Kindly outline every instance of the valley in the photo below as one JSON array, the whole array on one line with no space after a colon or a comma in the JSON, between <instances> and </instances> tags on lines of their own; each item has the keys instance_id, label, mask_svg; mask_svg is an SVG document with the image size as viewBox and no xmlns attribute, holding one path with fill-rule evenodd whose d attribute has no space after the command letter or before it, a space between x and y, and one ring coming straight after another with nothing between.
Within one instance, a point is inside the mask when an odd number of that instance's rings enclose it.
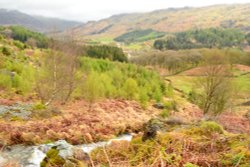
<instances>
[{"instance_id":1,"label":"valley","mask_svg":"<svg viewBox=\"0 0 250 167\"><path fill-rule=\"evenodd\" d=\"M145 13L135 13L116 15L97 21L82 23L44 18L43 25L37 24L32 16L19 17L20 13L16 11L0 10L0 26L0 75L0 167L157 167L248 167L250 162L250 34L248 22L250 11L250 4L235 4L233 5L216 5L205 7L198 7L172 8ZM47 33L51 22L58 23L60 30L52 33ZM6 21L6 16L15 18Z\"/></svg>"}]
</instances>

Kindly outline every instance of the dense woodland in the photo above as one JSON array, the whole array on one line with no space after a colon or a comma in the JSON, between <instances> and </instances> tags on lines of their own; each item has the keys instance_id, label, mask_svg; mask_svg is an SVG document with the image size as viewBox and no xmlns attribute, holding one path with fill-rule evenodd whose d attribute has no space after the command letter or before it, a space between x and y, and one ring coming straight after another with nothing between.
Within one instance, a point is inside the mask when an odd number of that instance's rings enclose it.
<instances>
[{"instance_id":1,"label":"dense woodland","mask_svg":"<svg viewBox=\"0 0 250 167\"><path fill-rule=\"evenodd\" d=\"M249 40L249 34L246 35L240 31L235 29L225 29L211 28L209 29L191 30L189 31L181 32L169 35L166 39L161 39L157 40L154 42L154 46L156 49L163 50L178 50L184 49L205 48L218 48L235 47L240 48L247 44Z\"/></svg>"},{"instance_id":2,"label":"dense woodland","mask_svg":"<svg viewBox=\"0 0 250 167\"><path fill-rule=\"evenodd\" d=\"M128 61L127 58L122 49L119 48L114 46L103 45L99 46L97 45L95 46L85 46L84 50L86 55L93 58L106 59L110 59L108 60L115 61L126 62Z\"/></svg>"}]
</instances>

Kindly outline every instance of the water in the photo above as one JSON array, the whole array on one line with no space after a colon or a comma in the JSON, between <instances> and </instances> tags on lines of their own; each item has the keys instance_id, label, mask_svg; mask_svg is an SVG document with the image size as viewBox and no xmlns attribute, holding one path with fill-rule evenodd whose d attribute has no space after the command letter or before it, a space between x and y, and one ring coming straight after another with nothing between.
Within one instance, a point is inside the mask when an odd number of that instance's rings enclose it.
<instances>
[{"instance_id":1,"label":"water","mask_svg":"<svg viewBox=\"0 0 250 167\"><path fill-rule=\"evenodd\" d=\"M4 162L8 160L10 162L19 162L19 164L23 167L40 167L40 164L42 161L46 156L46 152L52 147L56 145L61 144L59 148L63 149L59 152L64 154L66 153L70 153L73 147L77 147L82 149L86 154L90 154L95 149L110 145L112 142L117 141L126 141L130 142L132 139L132 135L126 134L110 140L109 141L86 144L75 146L71 145L65 141L63 140L58 141L54 143L45 144L38 146L25 146L19 145L11 147L11 150L0 153L0 165L2 165L1 161L2 162Z\"/></svg>"},{"instance_id":2,"label":"water","mask_svg":"<svg viewBox=\"0 0 250 167\"><path fill-rule=\"evenodd\" d=\"M130 142L132 139L132 135L128 134L124 134L124 135L118 137L110 140L106 142L100 142L88 144L84 144L79 146L85 153L90 154L91 152L92 151L98 148L100 148L111 144L112 142L117 141L126 141Z\"/></svg>"}]
</instances>

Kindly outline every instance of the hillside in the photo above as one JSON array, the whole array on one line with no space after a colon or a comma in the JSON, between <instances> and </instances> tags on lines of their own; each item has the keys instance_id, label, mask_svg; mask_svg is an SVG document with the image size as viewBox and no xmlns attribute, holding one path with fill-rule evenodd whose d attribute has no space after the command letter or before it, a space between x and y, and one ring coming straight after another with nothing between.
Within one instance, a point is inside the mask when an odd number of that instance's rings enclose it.
<instances>
[{"instance_id":1,"label":"hillside","mask_svg":"<svg viewBox=\"0 0 250 167\"><path fill-rule=\"evenodd\" d=\"M120 14L106 19L85 23L81 23L30 15L15 11L0 9L0 167L249 167L250 161L250 4L218 5L197 8L183 7L189 5L199 6L199 4L183 1L179 4L184 8L172 8L145 13ZM12 6L21 11L31 11L41 12L41 15L49 15L82 20L87 16L88 19L102 17L115 11L131 11L133 6L138 11L148 5L153 11L157 5L164 6L159 1L143 2L122 2L107 1L95 3L94 0L88 3L81 1L28 1L0 3L2 7ZM204 1L200 1L200 5L205 5ZM172 5L168 0L166 6Z\"/></svg>"},{"instance_id":2,"label":"hillside","mask_svg":"<svg viewBox=\"0 0 250 167\"><path fill-rule=\"evenodd\" d=\"M80 24L79 22L63 20L54 18L50 18L38 16L33 16L14 10L12 10L0 9L0 25L18 25L23 26L30 29L41 32L49 32L55 29L61 31L74 27Z\"/></svg>"},{"instance_id":3,"label":"hillside","mask_svg":"<svg viewBox=\"0 0 250 167\"><path fill-rule=\"evenodd\" d=\"M248 35L245 36L243 32L238 31L240 30L232 29L231 29L209 28L211 29L205 29L193 30L184 32L180 32L173 34L170 35L172 36L166 36L166 38L157 40L154 43L154 48L162 50L162 49L175 50L183 49L202 48L217 48L234 47L238 47L240 48L247 44L248 39Z\"/></svg>"},{"instance_id":4,"label":"hillside","mask_svg":"<svg viewBox=\"0 0 250 167\"><path fill-rule=\"evenodd\" d=\"M109 18L94 22L88 22L88 23L73 29L77 37L84 38L94 38L106 37L115 38L121 35L135 30L142 29L152 29L156 31L163 32L179 32L188 30L193 29L201 29L214 27L229 28L236 28L246 32L250 31L250 4L242 4L240 5L218 5L206 7L198 8L185 8L173 9L173 8L162 10L155 11L148 13L140 13L126 14L116 15Z\"/></svg>"},{"instance_id":5,"label":"hillside","mask_svg":"<svg viewBox=\"0 0 250 167\"><path fill-rule=\"evenodd\" d=\"M133 42L141 42L157 38L163 37L166 34L163 32L158 32L151 29L146 29L148 30L137 30L130 32L124 34L114 39L115 41L120 42L130 43Z\"/></svg>"}]
</instances>

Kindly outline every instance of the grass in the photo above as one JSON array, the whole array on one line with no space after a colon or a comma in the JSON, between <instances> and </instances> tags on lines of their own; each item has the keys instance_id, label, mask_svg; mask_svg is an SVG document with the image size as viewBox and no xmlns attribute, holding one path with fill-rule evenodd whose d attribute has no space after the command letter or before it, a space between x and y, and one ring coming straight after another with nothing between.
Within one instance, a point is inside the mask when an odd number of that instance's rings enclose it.
<instances>
[{"instance_id":1,"label":"grass","mask_svg":"<svg viewBox=\"0 0 250 167\"><path fill-rule=\"evenodd\" d=\"M239 89L238 89L240 92L240 94L247 95L249 95L250 93L250 74L246 75L242 75L238 77L235 77L234 80L235 83Z\"/></svg>"},{"instance_id":2,"label":"grass","mask_svg":"<svg viewBox=\"0 0 250 167\"><path fill-rule=\"evenodd\" d=\"M187 94L192 91L192 89L195 85L195 83L200 76L187 76L179 75L176 75L167 77L166 78L171 80L173 84L174 87L182 91L186 94ZM238 91L238 94L241 95L249 95L250 93L250 74L244 75L238 75L241 74L246 74L243 72L238 70L234 72L234 76L233 80Z\"/></svg>"},{"instance_id":3,"label":"grass","mask_svg":"<svg viewBox=\"0 0 250 167\"><path fill-rule=\"evenodd\" d=\"M118 42L130 43L133 42L141 42L150 40L162 37L166 34L163 32L159 32L151 29L147 29L145 30L137 30L133 31L123 34L122 35L115 38L114 40Z\"/></svg>"},{"instance_id":4,"label":"grass","mask_svg":"<svg viewBox=\"0 0 250 167\"><path fill-rule=\"evenodd\" d=\"M174 75L176 76L172 76L166 77L166 78L171 80L174 87L182 91L186 94L189 94L187 93L191 92L192 88L193 88L194 82L197 78L197 77L188 76L184 76Z\"/></svg>"},{"instance_id":5,"label":"grass","mask_svg":"<svg viewBox=\"0 0 250 167\"><path fill-rule=\"evenodd\" d=\"M107 44L114 43L114 42L113 38L109 37L97 37L99 38L95 38L91 39L91 43L98 43Z\"/></svg>"},{"instance_id":6,"label":"grass","mask_svg":"<svg viewBox=\"0 0 250 167\"><path fill-rule=\"evenodd\" d=\"M166 133L159 133L155 139L147 140L143 142L141 137L134 138L131 143L123 142L117 143L112 143L110 146L96 150L91 154L91 158L99 165L110 165L115 166L121 162L127 162L128 166L182 166L184 163L186 167L207 166L236 166L237 164L240 166L247 166L250 161L250 156L248 146L250 143L249 136L245 135L234 135L226 132L222 129L220 125L214 122L204 122L197 126L191 126L187 128L183 128L177 127L179 130Z\"/></svg>"}]
</instances>

